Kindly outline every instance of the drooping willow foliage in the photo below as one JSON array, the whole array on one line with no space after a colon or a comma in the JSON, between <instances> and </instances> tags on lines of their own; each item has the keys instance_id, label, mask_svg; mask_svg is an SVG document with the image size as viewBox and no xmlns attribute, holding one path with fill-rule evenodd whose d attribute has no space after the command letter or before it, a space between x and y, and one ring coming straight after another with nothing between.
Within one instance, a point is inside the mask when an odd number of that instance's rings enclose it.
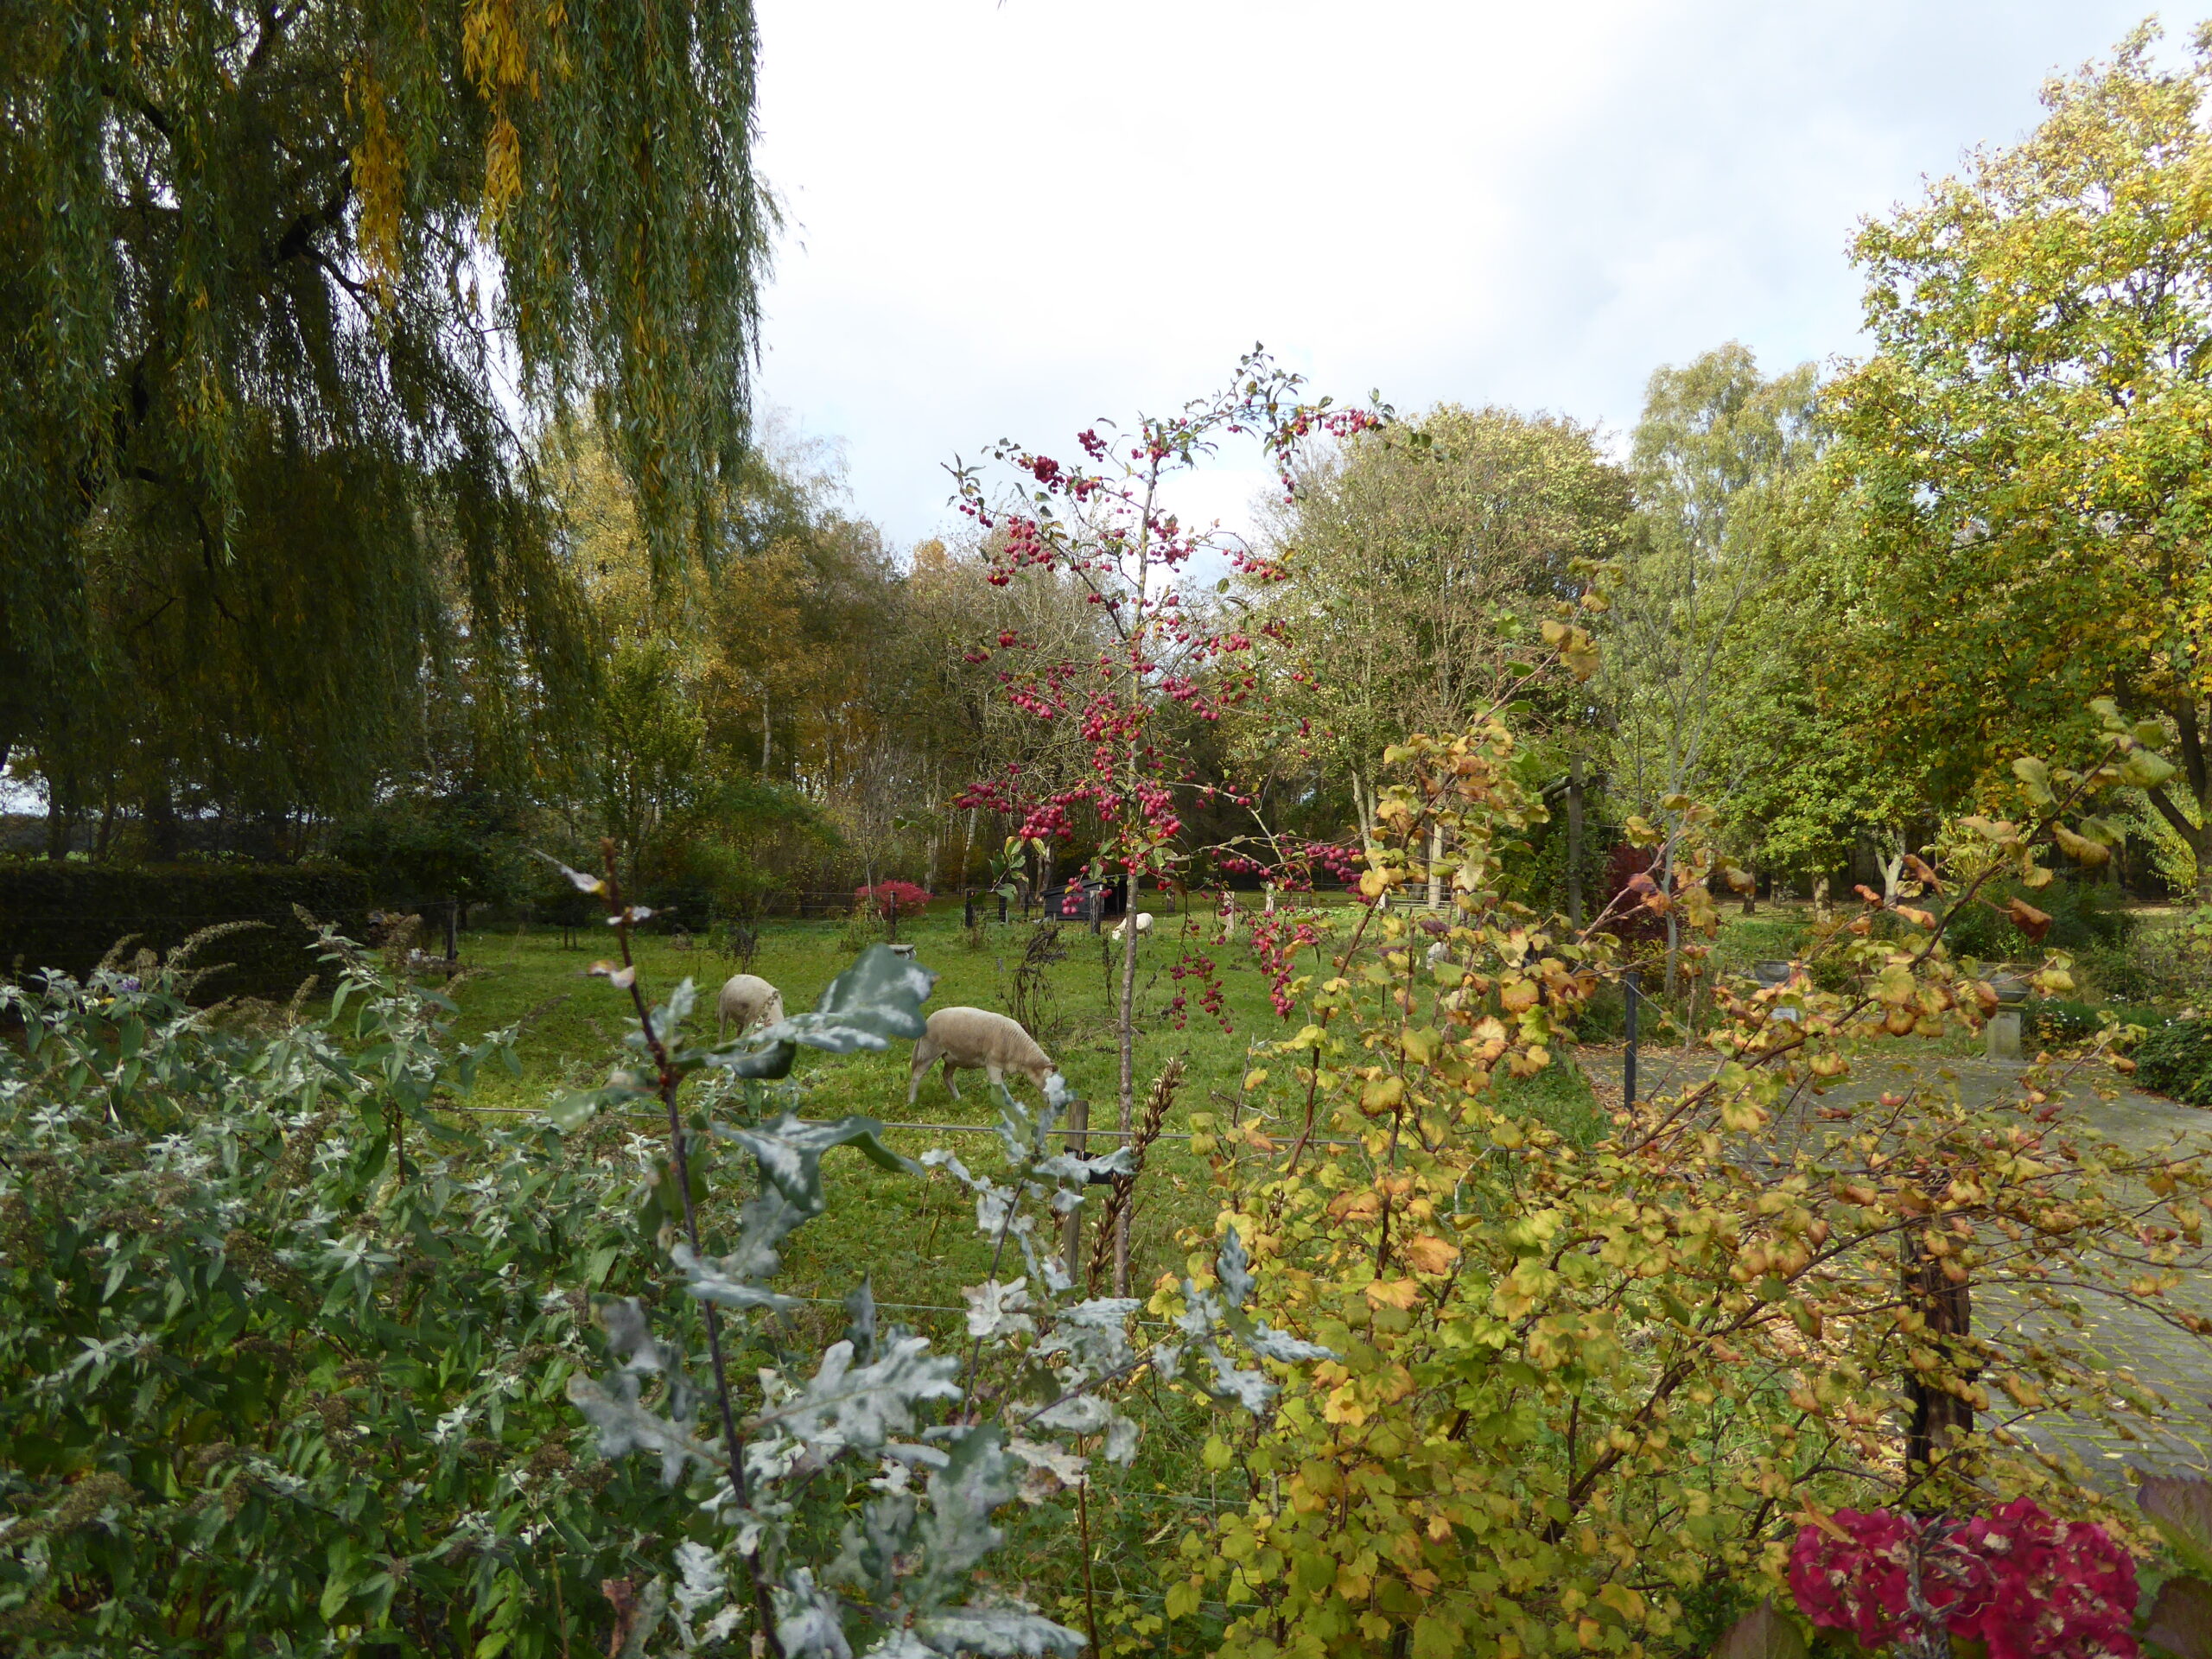
<instances>
[{"instance_id":1,"label":"drooping willow foliage","mask_svg":"<svg viewBox=\"0 0 2212 1659\"><path fill-rule=\"evenodd\" d=\"M581 613L528 466L528 429L548 412L589 403L634 485L658 566L694 537L712 548L717 505L746 454L748 378L772 210L750 166L756 32L745 0L514 4L513 0L304 0L256 5L213 0L6 0L0 11L0 756L28 750L65 804L98 788L156 805L190 788L267 810L334 802L419 744L425 676L464 674L488 731L503 731L588 673Z\"/></svg>"}]
</instances>

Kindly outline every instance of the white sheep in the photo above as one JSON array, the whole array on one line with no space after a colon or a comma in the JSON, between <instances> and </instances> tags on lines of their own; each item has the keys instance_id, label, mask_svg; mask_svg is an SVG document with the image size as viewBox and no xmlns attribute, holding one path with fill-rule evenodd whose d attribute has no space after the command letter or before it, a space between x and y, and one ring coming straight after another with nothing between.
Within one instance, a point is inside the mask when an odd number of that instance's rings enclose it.
<instances>
[{"instance_id":1,"label":"white sheep","mask_svg":"<svg viewBox=\"0 0 2212 1659\"><path fill-rule=\"evenodd\" d=\"M764 978L747 973L740 973L730 977L721 988L717 996L718 1037L726 1035L728 1024L736 1022L740 1036L757 1027L776 1024L785 1017L779 990Z\"/></svg>"},{"instance_id":2,"label":"white sheep","mask_svg":"<svg viewBox=\"0 0 2212 1659\"><path fill-rule=\"evenodd\" d=\"M960 1069L983 1070L993 1084L1000 1084L1008 1071L1028 1075L1041 1089L1058 1067L1018 1022L1004 1014L970 1007L949 1007L929 1014L924 1035L915 1044L910 1073L909 1105L914 1103L922 1077L940 1058L944 1060L944 1079L956 1101L959 1096L952 1073Z\"/></svg>"},{"instance_id":3,"label":"white sheep","mask_svg":"<svg viewBox=\"0 0 2212 1659\"><path fill-rule=\"evenodd\" d=\"M1151 913L1140 912L1135 918L1136 933L1141 937L1152 932L1154 925L1154 918ZM1108 937L1118 943L1123 938L1128 922L1126 917L1123 921L1116 924L1113 928L1108 931Z\"/></svg>"}]
</instances>

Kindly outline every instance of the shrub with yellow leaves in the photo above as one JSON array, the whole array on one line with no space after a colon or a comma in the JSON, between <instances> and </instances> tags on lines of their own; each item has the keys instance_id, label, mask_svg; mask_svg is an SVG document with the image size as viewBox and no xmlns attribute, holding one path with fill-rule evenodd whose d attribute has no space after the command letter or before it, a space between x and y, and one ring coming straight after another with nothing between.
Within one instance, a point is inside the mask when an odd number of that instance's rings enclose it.
<instances>
[{"instance_id":1,"label":"shrub with yellow leaves","mask_svg":"<svg viewBox=\"0 0 2212 1659\"><path fill-rule=\"evenodd\" d=\"M1249 1482L1248 1500L1185 1535L1166 1599L1168 1617L1227 1659L1363 1653L1430 1656L1684 1650L1784 1583L1790 1539L1806 1518L1843 1506L1969 1510L2026 1491L2054 1511L2097 1513L2123 1537L2140 1522L2107 1510L2050 1433L2063 1411L2126 1421L2158 1407L2126 1371L2097 1369L2078 1338L2085 1302L2110 1298L2203 1337L2212 1327L2167 1296L2205 1261L2203 1167L2176 1148L2129 1152L2078 1132L2055 1079L2031 1069L2015 1099L1971 1106L1946 1087L1854 1088L1853 1071L1898 1046L1978 1023L1996 999L1948 956L1936 913L1877 899L1821 944L1851 964L1840 995L1801 972L1778 988L1718 985L1707 1075L1616 1114L1609 1134L1580 1145L1516 1109L1500 1082L1564 1064L1576 1016L1618 961L1604 917L1578 935L1503 898L1500 849L1542 810L1512 779L1512 736L1495 723L1452 741L1417 738L1389 757L1406 776L1384 803L1369 898L1426 878L1435 846L1450 894L1448 952L1382 905L1346 910L1301 1032L1281 1045L1267 1085L1292 1132L1201 1134L1225 1198L1217 1231L1237 1230L1256 1266L1255 1315L1327 1347L1336 1357L1285 1378L1282 1410L1220 1459ZM1990 821L1966 904L1998 870L2031 870L2060 823L2116 781L2144 771L2138 734L2115 728L2110 764L2082 775L2022 768L2030 809L2019 822ZM1680 844L1669 899L1710 934L1709 855ZM1213 1258L1195 1236L1188 1283L1163 1281L1153 1310L1174 1318ZM1944 875L1919 864L1909 899L1942 892Z\"/></svg>"}]
</instances>

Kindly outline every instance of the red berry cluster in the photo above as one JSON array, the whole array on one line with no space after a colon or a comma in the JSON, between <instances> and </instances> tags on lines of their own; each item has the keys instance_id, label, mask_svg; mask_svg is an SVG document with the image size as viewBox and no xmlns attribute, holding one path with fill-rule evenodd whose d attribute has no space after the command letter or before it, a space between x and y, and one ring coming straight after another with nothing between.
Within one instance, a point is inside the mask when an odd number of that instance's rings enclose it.
<instances>
[{"instance_id":1,"label":"red berry cluster","mask_svg":"<svg viewBox=\"0 0 2212 1659\"><path fill-rule=\"evenodd\" d=\"M1224 988L1219 977L1217 964L1211 957L1185 950L1170 971L1178 986L1166 1009L1172 1024L1179 1030L1186 1027L1188 1015L1188 994L1184 987L1186 981L1196 982L1199 1008L1217 1021L1224 1033L1233 1033L1233 1025L1224 1012Z\"/></svg>"},{"instance_id":2,"label":"red berry cluster","mask_svg":"<svg viewBox=\"0 0 2212 1659\"><path fill-rule=\"evenodd\" d=\"M1318 947L1319 938L1309 918L1295 912L1281 912L1254 919L1250 928L1251 941L1262 970L1268 978L1270 1000L1279 1017L1288 1020L1295 1005L1292 990L1296 954L1301 949Z\"/></svg>"}]
</instances>

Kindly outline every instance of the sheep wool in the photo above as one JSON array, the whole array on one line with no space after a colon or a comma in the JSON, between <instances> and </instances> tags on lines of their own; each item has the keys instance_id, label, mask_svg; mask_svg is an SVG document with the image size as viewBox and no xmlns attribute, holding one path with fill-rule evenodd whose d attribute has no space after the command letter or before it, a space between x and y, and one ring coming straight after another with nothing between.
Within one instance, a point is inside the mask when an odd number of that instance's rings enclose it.
<instances>
[{"instance_id":1,"label":"sheep wool","mask_svg":"<svg viewBox=\"0 0 2212 1659\"><path fill-rule=\"evenodd\" d=\"M722 986L717 996L718 1035L727 1036L729 1026L734 1023L741 1036L758 1026L772 1025L785 1019L785 1011L779 991L770 982L747 972L732 976Z\"/></svg>"}]
</instances>

